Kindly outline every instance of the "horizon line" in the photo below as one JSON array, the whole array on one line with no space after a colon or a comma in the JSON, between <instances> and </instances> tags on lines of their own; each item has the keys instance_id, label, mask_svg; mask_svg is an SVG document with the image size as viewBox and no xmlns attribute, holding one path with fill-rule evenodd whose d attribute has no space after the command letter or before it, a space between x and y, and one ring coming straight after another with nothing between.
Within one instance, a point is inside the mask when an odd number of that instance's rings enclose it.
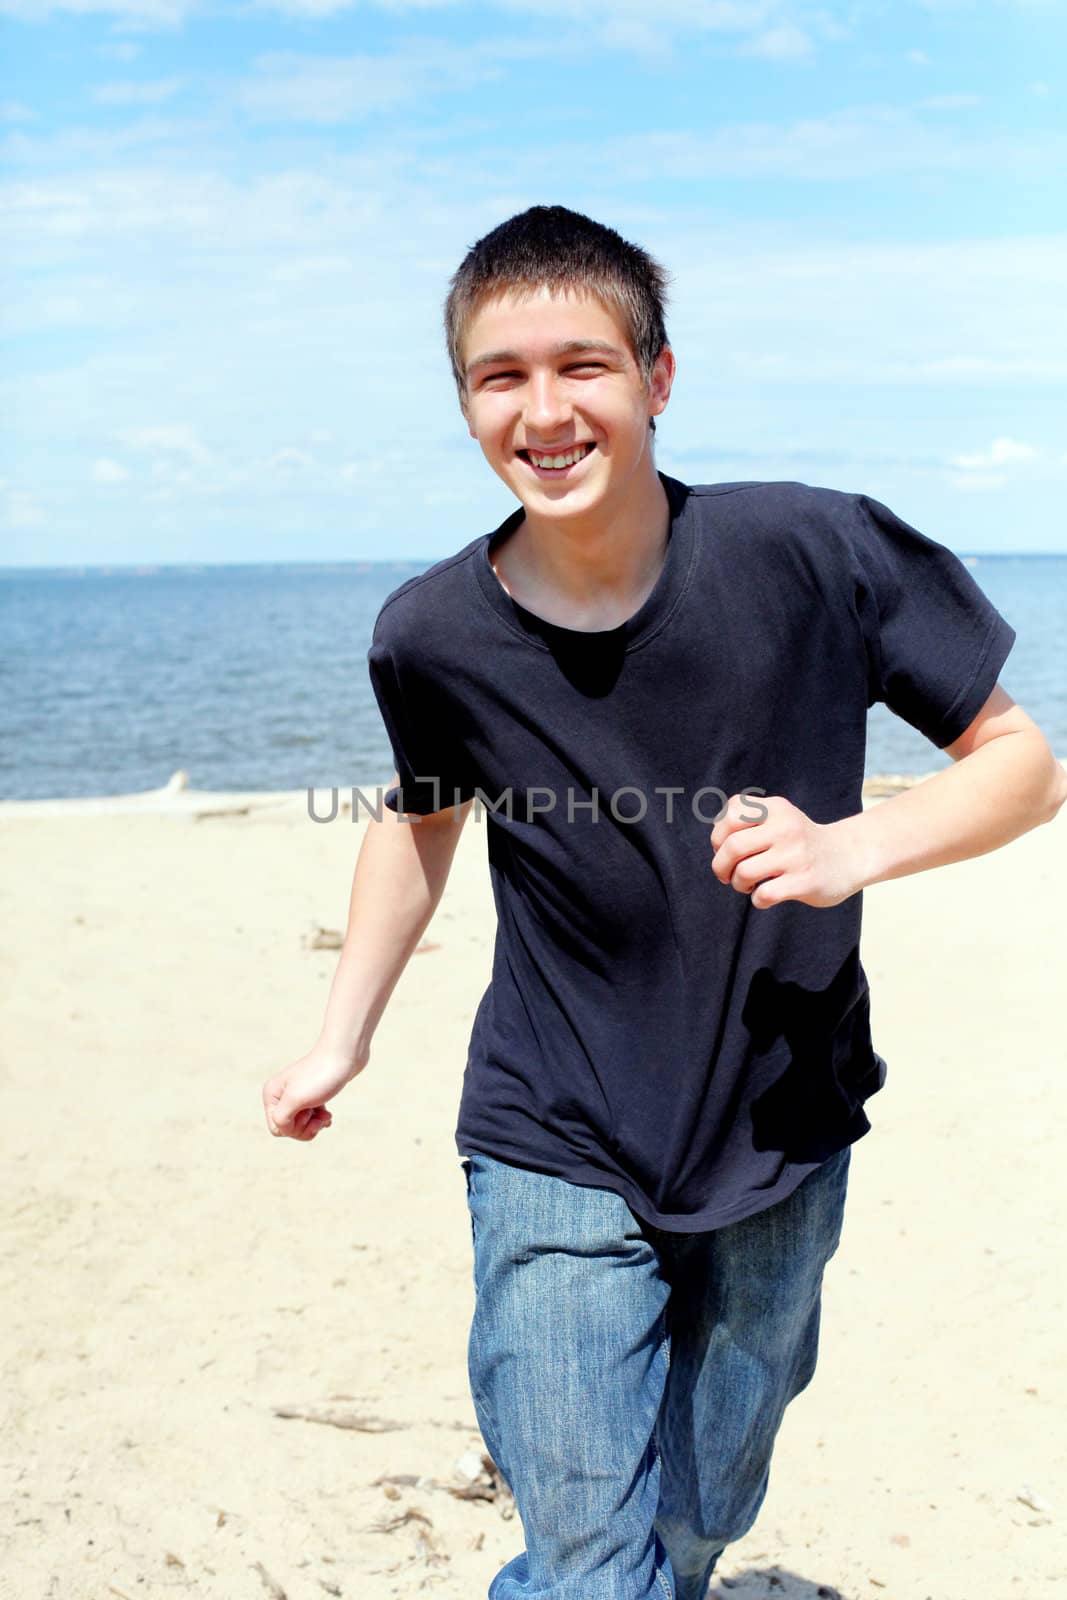
<instances>
[{"instance_id":1,"label":"horizon line","mask_svg":"<svg viewBox=\"0 0 1067 1600\"><path fill-rule=\"evenodd\" d=\"M0 564L0 577L33 573L81 575L94 574L107 575L121 573L148 577L163 572L199 572L249 568L274 569L304 568L316 570L378 567L395 569L410 566L424 567L448 558L448 554L428 557L395 558L377 557L346 558L249 560L243 561L182 561L80 562L37 564ZM1063 558L1067 555L1066 546L1060 549L1034 550L968 550L952 551L962 559Z\"/></svg>"}]
</instances>

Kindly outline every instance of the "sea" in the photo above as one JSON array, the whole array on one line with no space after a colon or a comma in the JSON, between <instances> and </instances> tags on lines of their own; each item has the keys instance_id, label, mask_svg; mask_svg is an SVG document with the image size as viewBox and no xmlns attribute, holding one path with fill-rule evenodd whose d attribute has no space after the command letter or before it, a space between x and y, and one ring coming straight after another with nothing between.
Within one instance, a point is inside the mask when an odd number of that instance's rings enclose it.
<instances>
[{"instance_id":1,"label":"sea","mask_svg":"<svg viewBox=\"0 0 1067 1600\"><path fill-rule=\"evenodd\" d=\"M158 789L181 769L195 790L268 791L364 787L369 793L393 774L391 751L367 675L366 656L375 617L386 595L432 562L381 562L0 570L0 799L48 799L115 795ZM1058 757L1067 758L1067 554L985 554L963 557L981 588L1017 631L1017 639L1000 681L1044 731ZM879 703L869 712L866 774L930 772L950 764L949 758Z\"/></svg>"}]
</instances>

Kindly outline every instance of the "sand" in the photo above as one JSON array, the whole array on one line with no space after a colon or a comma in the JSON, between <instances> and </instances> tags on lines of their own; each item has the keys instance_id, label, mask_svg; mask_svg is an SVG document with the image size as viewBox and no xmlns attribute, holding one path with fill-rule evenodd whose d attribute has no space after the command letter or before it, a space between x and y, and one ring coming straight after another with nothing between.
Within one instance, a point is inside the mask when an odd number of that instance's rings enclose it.
<instances>
[{"instance_id":1,"label":"sand","mask_svg":"<svg viewBox=\"0 0 1067 1600\"><path fill-rule=\"evenodd\" d=\"M371 1066L333 1102L334 1125L309 1145L270 1137L259 1100L262 1081L314 1042L336 956L311 936L342 928L362 823L311 824L302 795L209 796L176 787L149 797L0 806L6 1011L2 1041L4 1389L0 1595L25 1600L101 1600L184 1594L220 1600L485 1596L491 1576L523 1543L509 1498L483 1476L464 1359L472 1296L469 1225L453 1131L471 1015L489 977L493 924L483 824L467 823L445 898L378 1031ZM872 985L874 1042L890 1068L886 1087L868 1106L874 1130L855 1147L844 1237L826 1277L819 1372L786 1415L760 1520L719 1564L725 1600L1051 1600L1067 1584L1063 1227L1067 1081L1062 1010L1067 816L1063 815L992 855L866 890L863 959ZM451 1494L474 1474L476 1499Z\"/></svg>"}]
</instances>

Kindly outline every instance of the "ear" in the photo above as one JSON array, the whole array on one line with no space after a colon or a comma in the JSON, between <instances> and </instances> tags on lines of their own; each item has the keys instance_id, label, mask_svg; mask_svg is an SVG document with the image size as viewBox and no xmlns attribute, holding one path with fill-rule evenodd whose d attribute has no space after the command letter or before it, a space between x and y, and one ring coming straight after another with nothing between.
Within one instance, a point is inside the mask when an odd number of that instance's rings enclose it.
<instances>
[{"instance_id":1,"label":"ear","mask_svg":"<svg viewBox=\"0 0 1067 1600\"><path fill-rule=\"evenodd\" d=\"M666 345L657 357L651 376L649 386L650 416L656 416L664 411L668 403L675 374L676 366L674 354L670 346Z\"/></svg>"}]
</instances>

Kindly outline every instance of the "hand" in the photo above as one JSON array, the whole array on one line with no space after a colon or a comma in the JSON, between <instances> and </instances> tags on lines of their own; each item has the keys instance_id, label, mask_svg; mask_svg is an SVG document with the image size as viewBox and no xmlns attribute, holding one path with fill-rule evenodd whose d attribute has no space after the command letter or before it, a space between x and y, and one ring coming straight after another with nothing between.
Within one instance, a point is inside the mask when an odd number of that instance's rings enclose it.
<instances>
[{"instance_id":1,"label":"hand","mask_svg":"<svg viewBox=\"0 0 1067 1600\"><path fill-rule=\"evenodd\" d=\"M267 1081L263 1086L262 1097L268 1128L277 1137L288 1137L307 1142L332 1123L332 1116L326 1105L366 1064L365 1060L354 1064L350 1058L339 1055L317 1045L305 1056Z\"/></svg>"},{"instance_id":2,"label":"hand","mask_svg":"<svg viewBox=\"0 0 1067 1600\"><path fill-rule=\"evenodd\" d=\"M731 796L709 837L714 854L711 870L721 882L751 896L751 905L762 910L793 899L814 907L829 907L839 904L863 887L862 869L851 818L819 825L783 796L737 795ZM766 818L752 816L756 807L766 809Z\"/></svg>"}]
</instances>

